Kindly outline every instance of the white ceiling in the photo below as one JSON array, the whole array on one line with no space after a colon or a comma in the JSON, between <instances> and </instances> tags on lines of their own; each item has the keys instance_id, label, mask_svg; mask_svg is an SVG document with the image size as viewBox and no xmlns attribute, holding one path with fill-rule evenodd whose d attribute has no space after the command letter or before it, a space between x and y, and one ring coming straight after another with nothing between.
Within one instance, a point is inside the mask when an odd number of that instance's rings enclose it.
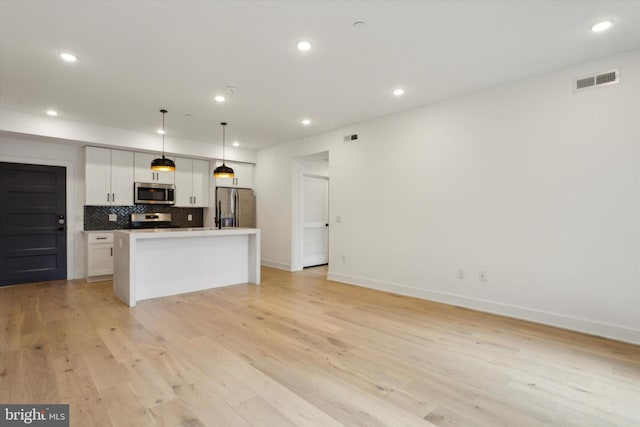
<instances>
[{"instance_id":1,"label":"white ceiling","mask_svg":"<svg viewBox=\"0 0 640 427\"><path fill-rule=\"evenodd\" d=\"M237 140L246 148L258 148L318 133L569 65L640 47L640 1L311 1L56 1L0 0L0 108L41 115L49 108L58 109L60 118L153 134L161 124L160 108L167 108L167 135L217 143L221 140L220 121L228 121L227 141ZM614 28L598 35L589 31L592 24L606 18L615 20ZM63 50L74 53L80 60L75 64L64 63L56 55ZM302 38L313 42L313 50L301 54L294 45ZM403 87L407 94L396 99L390 92L397 87ZM228 96L224 105L213 102L213 96L220 93ZM299 123L306 116L313 121L307 128ZM235 93L225 92L228 84L239 87ZM353 28L354 21L366 22L362 29Z\"/></svg>"}]
</instances>

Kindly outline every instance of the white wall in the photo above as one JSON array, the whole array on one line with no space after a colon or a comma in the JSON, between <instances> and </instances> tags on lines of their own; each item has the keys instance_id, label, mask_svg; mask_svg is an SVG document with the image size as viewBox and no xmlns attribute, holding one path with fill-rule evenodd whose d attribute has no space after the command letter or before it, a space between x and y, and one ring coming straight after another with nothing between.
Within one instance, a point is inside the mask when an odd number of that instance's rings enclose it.
<instances>
[{"instance_id":1,"label":"white wall","mask_svg":"<svg viewBox=\"0 0 640 427\"><path fill-rule=\"evenodd\" d=\"M84 155L81 146L52 141L44 142L33 137L6 134L0 132L0 161L7 162L59 166L66 167L67 179L67 219L68 223L67 240L67 274L70 279L80 278L84 277L84 242L82 233L83 227L84 181Z\"/></svg>"},{"instance_id":2,"label":"white wall","mask_svg":"<svg viewBox=\"0 0 640 427\"><path fill-rule=\"evenodd\" d=\"M262 251L264 264L289 268L294 265L291 247L293 202L292 191L294 157L329 150L331 184L330 275L332 279L460 305L640 343L640 85L640 51L636 51L585 64L331 132L259 151L256 172L259 224L262 229ZM621 84L573 93L572 79L614 68L621 69ZM343 135L356 132L361 136L359 144L343 144ZM479 271L487 272L487 283L478 281ZM464 269L465 279L457 279L457 269ZM342 216L342 223L335 223L336 216Z\"/></svg>"},{"instance_id":3,"label":"white wall","mask_svg":"<svg viewBox=\"0 0 640 427\"><path fill-rule=\"evenodd\" d=\"M35 138L55 139L83 145L92 145L134 151L159 153L162 146L160 137L156 134L146 134L120 129L30 114L7 110L0 110L0 131L33 136ZM166 136L165 141L165 150L167 154L206 159L218 159L222 157L222 144ZM231 160L248 163L255 163L256 155L256 150L228 147L225 152L227 160Z\"/></svg>"}]
</instances>

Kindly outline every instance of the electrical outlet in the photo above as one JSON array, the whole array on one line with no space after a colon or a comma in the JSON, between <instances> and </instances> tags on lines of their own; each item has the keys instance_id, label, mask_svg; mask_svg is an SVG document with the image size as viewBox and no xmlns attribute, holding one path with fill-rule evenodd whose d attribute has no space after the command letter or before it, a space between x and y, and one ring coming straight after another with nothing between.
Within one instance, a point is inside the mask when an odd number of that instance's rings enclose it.
<instances>
[{"instance_id":1,"label":"electrical outlet","mask_svg":"<svg viewBox=\"0 0 640 427\"><path fill-rule=\"evenodd\" d=\"M192 214L188 214L188 221L192 221Z\"/></svg>"},{"instance_id":2,"label":"electrical outlet","mask_svg":"<svg viewBox=\"0 0 640 427\"><path fill-rule=\"evenodd\" d=\"M117 222L117 214L109 214L108 216L108 220L111 222Z\"/></svg>"},{"instance_id":3,"label":"electrical outlet","mask_svg":"<svg viewBox=\"0 0 640 427\"><path fill-rule=\"evenodd\" d=\"M457 272L457 278L462 280L463 278L464 280L464 270L462 269L458 269Z\"/></svg>"},{"instance_id":4,"label":"electrical outlet","mask_svg":"<svg viewBox=\"0 0 640 427\"><path fill-rule=\"evenodd\" d=\"M482 282L486 282L487 280L487 273L483 271L482 270L479 274L479 280Z\"/></svg>"}]
</instances>

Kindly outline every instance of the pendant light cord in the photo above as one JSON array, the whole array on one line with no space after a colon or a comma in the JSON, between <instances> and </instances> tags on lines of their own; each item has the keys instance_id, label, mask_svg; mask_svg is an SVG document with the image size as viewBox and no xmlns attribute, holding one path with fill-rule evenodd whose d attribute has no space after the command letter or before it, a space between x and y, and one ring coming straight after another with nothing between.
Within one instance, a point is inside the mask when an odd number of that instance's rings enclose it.
<instances>
[{"instance_id":1,"label":"pendant light cord","mask_svg":"<svg viewBox=\"0 0 640 427\"><path fill-rule=\"evenodd\" d=\"M221 124L223 128L223 151L222 155L223 159L223 166L225 163L225 134L226 122L222 122Z\"/></svg>"},{"instance_id":2,"label":"pendant light cord","mask_svg":"<svg viewBox=\"0 0 640 427\"><path fill-rule=\"evenodd\" d=\"M162 144L163 146L162 157L165 158L165 142L164 144L165 136L165 115L167 111L165 110L161 110L162 114L162 131L163 129L162 138Z\"/></svg>"}]
</instances>

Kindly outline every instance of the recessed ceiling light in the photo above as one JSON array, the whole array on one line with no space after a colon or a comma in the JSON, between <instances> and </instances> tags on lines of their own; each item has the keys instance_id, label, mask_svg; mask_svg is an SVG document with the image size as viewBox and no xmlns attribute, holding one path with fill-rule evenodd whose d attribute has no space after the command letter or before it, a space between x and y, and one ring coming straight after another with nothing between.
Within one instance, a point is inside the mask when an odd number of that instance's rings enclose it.
<instances>
[{"instance_id":1,"label":"recessed ceiling light","mask_svg":"<svg viewBox=\"0 0 640 427\"><path fill-rule=\"evenodd\" d=\"M52 116L54 117L58 115L57 111L53 110L47 110L46 113L47 115Z\"/></svg>"},{"instance_id":2,"label":"recessed ceiling light","mask_svg":"<svg viewBox=\"0 0 640 427\"><path fill-rule=\"evenodd\" d=\"M311 49L311 43L308 41L302 40L297 43L297 48L301 51L307 51Z\"/></svg>"},{"instance_id":3,"label":"recessed ceiling light","mask_svg":"<svg viewBox=\"0 0 640 427\"><path fill-rule=\"evenodd\" d=\"M606 21L599 22L592 26L591 29L594 32L601 32L605 31L611 27L613 23L611 20L604 20Z\"/></svg>"},{"instance_id":4,"label":"recessed ceiling light","mask_svg":"<svg viewBox=\"0 0 640 427\"><path fill-rule=\"evenodd\" d=\"M400 88L398 88L392 91L393 95L398 96L400 96L404 94L404 89Z\"/></svg>"},{"instance_id":5,"label":"recessed ceiling light","mask_svg":"<svg viewBox=\"0 0 640 427\"><path fill-rule=\"evenodd\" d=\"M165 134L165 130L161 129L159 129L158 128L157 133L163 135Z\"/></svg>"},{"instance_id":6,"label":"recessed ceiling light","mask_svg":"<svg viewBox=\"0 0 640 427\"><path fill-rule=\"evenodd\" d=\"M225 101L227 99L222 95L216 95L214 98L215 101L220 103Z\"/></svg>"},{"instance_id":7,"label":"recessed ceiling light","mask_svg":"<svg viewBox=\"0 0 640 427\"><path fill-rule=\"evenodd\" d=\"M234 141L232 145L235 147L237 147L241 144L237 141Z\"/></svg>"},{"instance_id":8,"label":"recessed ceiling light","mask_svg":"<svg viewBox=\"0 0 640 427\"><path fill-rule=\"evenodd\" d=\"M307 126L311 124L311 121L308 119L303 119L302 122L303 125Z\"/></svg>"},{"instance_id":9,"label":"recessed ceiling light","mask_svg":"<svg viewBox=\"0 0 640 427\"><path fill-rule=\"evenodd\" d=\"M75 62L77 61L77 57L70 53L64 52L59 54L60 58L67 62Z\"/></svg>"},{"instance_id":10,"label":"recessed ceiling light","mask_svg":"<svg viewBox=\"0 0 640 427\"><path fill-rule=\"evenodd\" d=\"M356 29L363 29L365 26L365 22L361 21L356 21L353 23L353 27Z\"/></svg>"}]
</instances>

